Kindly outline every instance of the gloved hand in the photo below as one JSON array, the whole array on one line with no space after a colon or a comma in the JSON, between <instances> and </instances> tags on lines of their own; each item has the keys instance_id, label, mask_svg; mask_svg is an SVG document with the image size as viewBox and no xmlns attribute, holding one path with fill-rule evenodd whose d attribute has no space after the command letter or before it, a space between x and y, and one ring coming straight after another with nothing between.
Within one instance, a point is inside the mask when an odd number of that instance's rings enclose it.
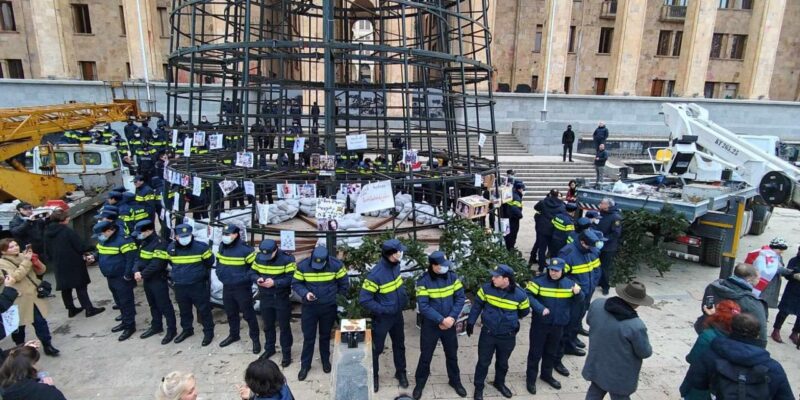
<instances>
[{"instance_id":1,"label":"gloved hand","mask_svg":"<svg viewBox=\"0 0 800 400\"><path fill-rule=\"evenodd\" d=\"M467 324L466 328L466 332L468 337L471 337L474 331L474 324Z\"/></svg>"}]
</instances>

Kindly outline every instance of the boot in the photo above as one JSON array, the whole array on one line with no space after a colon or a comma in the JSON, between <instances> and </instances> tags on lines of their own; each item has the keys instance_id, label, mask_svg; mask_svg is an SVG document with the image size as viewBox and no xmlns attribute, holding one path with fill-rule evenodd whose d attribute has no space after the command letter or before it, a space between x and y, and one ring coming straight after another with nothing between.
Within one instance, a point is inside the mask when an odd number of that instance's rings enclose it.
<instances>
[{"instance_id":1,"label":"boot","mask_svg":"<svg viewBox=\"0 0 800 400\"><path fill-rule=\"evenodd\" d=\"M95 308L86 310L86 317L89 318L99 314L105 311L105 308L103 307L97 307Z\"/></svg>"},{"instance_id":2,"label":"boot","mask_svg":"<svg viewBox=\"0 0 800 400\"><path fill-rule=\"evenodd\" d=\"M800 346L800 332L792 332L789 337L789 340L794 344L797 346Z\"/></svg>"},{"instance_id":3,"label":"boot","mask_svg":"<svg viewBox=\"0 0 800 400\"><path fill-rule=\"evenodd\" d=\"M72 318L84 311L84 309L82 308L73 308L68 310L68 317L71 318Z\"/></svg>"},{"instance_id":4,"label":"boot","mask_svg":"<svg viewBox=\"0 0 800 400\"><path fill-rule=\"evenodd\" d=\"M54 347L51 343L47 342L49 343L43 343L43 350L46 355L50 356L55 357L59 355L60 351Z\"/></svg>"},{"instance_id":5,"label":"boot","mask_svg":"<svg viewBox=\"0 0 800 400\"><path fill-rule=\"evenodd\" d=\"M781 337L780 333L780 329L773 329L773 330L770 336L775 342L780 343L784 343Z\"/></svg>"}]
</instances>

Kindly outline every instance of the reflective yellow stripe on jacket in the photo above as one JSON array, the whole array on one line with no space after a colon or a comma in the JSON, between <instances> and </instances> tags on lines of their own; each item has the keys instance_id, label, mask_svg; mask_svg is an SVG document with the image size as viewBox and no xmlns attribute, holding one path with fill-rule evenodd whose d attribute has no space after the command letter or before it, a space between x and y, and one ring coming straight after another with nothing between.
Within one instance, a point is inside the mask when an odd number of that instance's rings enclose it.
<instances>
[{"instance_id":1,"label":"reflective yellow stripe on jacket","mask_svg":"<svg viewBox=\"0 0 800 400\"><path fill-rule=\"evenodd\" d=\"M483 290L481 287L478 292L478 297L489 304L498 308L509 310L519 310L531 307L529 301L526 296L525 301L519 302L512 300L505 299L495 296L486 294Z\"/></svg>"},{"instance_id":2,"label":"reflective yellow stripe on jacket","mask_svg":"<svg viewBox=\"0 0 800 400\"><path fill-rule=\"evenodd\" d=\"M563 220L561 220L561 218L556 217L551 220L551 222L554 228L563 231L567 232L572 231L575 229L573 224L565 224Z\"/></svg>"},{"instance_id":3,"label":"reflective yellow stripe on jacket","mask_svg":"<svg viewBox=\"0 0 800 400\"><path fill-rule=\"evenodd\" d=\"M99 244L97 246L98 253L102 255L113 255L122 254L126 253L130 251L136 250L136 245L133 243L128 243L118 247L112 246L106 246Z\"/></svg>"},{"instance_id":4,"label":"reflective yellow stripe on jacket","mask_svg":"<svg viewBox=\"0 0 800 400\"><path fill-rule=\"evenodd\" d=\"M558 298L570 298L574 295L571 289L551 288L546 288L541 286L534 282L527 282L526 289L535 295L539 295L543 297Z\"/></svg>"},{"instance_id":5,"label":"reflective yellow stripe on jacket","mask_svg":"<svg viewBox=\"0 0 800 400\"><path fill-rule=\"evenodd\" d=\"M387 294L393 292L403 285L402 276L398 276L396 279L386 284L380 285L368 279L365 279L362 288L368 291L375 293Z\"/></svg>"},{"instance_id":6,"label":"reflective yellow stripe on jacket","mask_svg":"<svg viewBox=\"0 0 800 400\"><path fill-rule=\"evenodd\" d=\"M172 256L168 259L174 264L189 264L201 262L203 260L210 258L212 254L210 250L206 250L203 254L192 255L176 256Z\"/></svg>"},{"instance_id":7,"label":"reflective yellow stripe on jacket","mask_svg":"<svg viewBox=\"0 0 800 400\"><path fill-rule=\"evenodd\" d=\"M512 206L519 207L521 210L523 207L523 205L521 201L517 201L513 200L506 203L510 206Z\"/></svg>"},{"instance_id":8,"label":"reflective yellow stripe on jacket","mask_svg":"<svg viewBox=\"0 0 800 400\"><path fill-rule=\"evenodd\" d=\"M575 274L588 273L592 271L596 268L600 267L600 261L598 258L587 263L572 266L568 266L571 268L570 273Z\"/></svg>"},{"instance_id":9,"label":"reflective yellow stripe on jacket","mask_svg":"<svg viewBox=\"0 0 800 400\"><path fill-rule=\"evenodd\" d=\"M335 272L303 272L299 270L295 270L293 277L295 279L308 282L326 282L331 281L342 278L346 275L346 270L342 267L339 271Z\"/></svg>"},{"instance_id":10,"label":"reflective yellow stripe on jacket","mask_svg":"<svg viewBox=\"0 0 800 400\"><path fill-rule=\"evenodd\" d=\"M418 297L423 296L427 296L431 298L443 298L451 296L459 289L464 288L460 280L456 280L453 284L442 288L428 288L421 286L416 287L416 294Z\"/></svg>"},{"instance_id":11,"label":"reflective yellow stripe on jacket","mask_svg":"<svg viewBox=\"0 0 800 400\"><path fill-rule=\"evenodd\" d=\"M251 253L245 257L237 257L225 256L218 253L217 252L216 257L219 262L227 266L243 266L247 264L251 264L255 258L255 253Z\"/></svg>"},{"instance_id":12,"label":"reflective yellow stripe on jacket","mask_svg":"<svg viewBox=\"0 0 800 400\"><path fill-rule=\"evenodd\" d=\"M272 265L264 265L256 262L252 264L252 269L261 274L272 275L279 275L287 273L291 273L295 272L296 268L296 263L293 262L285 265L276 266Z\"/></svg>"}]
</instances>

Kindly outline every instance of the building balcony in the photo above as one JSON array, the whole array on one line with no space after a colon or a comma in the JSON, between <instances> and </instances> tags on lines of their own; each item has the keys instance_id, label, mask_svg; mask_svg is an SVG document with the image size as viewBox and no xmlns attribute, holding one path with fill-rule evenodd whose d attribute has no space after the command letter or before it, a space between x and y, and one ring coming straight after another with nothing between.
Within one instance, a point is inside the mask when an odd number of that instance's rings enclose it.
<instances>
[{"instance_id":1,"label":"building balcony","mask_svg":"<svg viewBox=\"0 0 800 400\"><path fill-rule=\"evenodd\" d=\"M686 16L687 12L687 6L667 5L663 5L661 11L660 20L663 22L681 22L685 21Z\"/></svg>"},{"instance_id":2,"label":"building balcony","mask_svg":"<svg viewBox=\"0 0 800 400\"><path fill-rule=\"evenodd\" d=\"M617 0L604 0L602 4L601 12L600 14L600 18L605 19L615 19L617 12Z\"/></svg>"}]
</instances>

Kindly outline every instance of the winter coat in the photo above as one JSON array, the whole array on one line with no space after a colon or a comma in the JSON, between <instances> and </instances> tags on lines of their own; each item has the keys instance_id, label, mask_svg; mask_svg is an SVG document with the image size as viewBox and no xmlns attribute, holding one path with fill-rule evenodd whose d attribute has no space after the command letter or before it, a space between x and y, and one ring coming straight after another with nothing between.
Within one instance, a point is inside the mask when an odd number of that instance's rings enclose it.
<instances>
[{"instance_id":1,"label":"winter coat","mask_svg":"<svg viewBox=\"0 0 800 400\"><path fill-rule=\"evenodd\" d=\"M565 203L558 198L548 195L541 201L537 202L534 208L538 213L535 218L536 224L536 233L548 236L552 235L552 226L551 221L556 215L565 211Z\"/></svg>"},{"instance_id":2,"label":"winter coat","mask_svg":"<svg viewBox=\"0 0 800 400\"><path fill-rule=\"evenodd\" d=\"M462 283L458 278L455 272L449 271L445 274L437 274L430 271L422 274L416 283L416 290L417 302L420 314L425 318L439 324L447 317L458 318L464 306L466 299Z\"/></svg>"},{"instance_id":3,"label":"winter coat","mask_svg":"<svg viewBox=\"0 0 800 400\"><path fill-rule=\"evenodd\" d=\"M575 135L573 131L570 129L568 129L563 132L562 137L562 144L571 145L573 144L575 139Z\"/></svg>"},{"instance_id":4,"label":"winter coat","mask_svg":"<svg viewBox=\"0 0 800 400\"><path fill-rule=\"evenodd\" d=\"M349 286L349 279L347 273L341 261L333 257L329 257L324 267L318 270L311 266L311 257L306 258L297 264L297 268L294 273L292 283L292 290L300 296L304 305L325 305L336 304L336 299L337 295L346 293ZM309 302L306 297L309 292L313 293L317 300Z\"/></svg>"},{"instance_id":5,"label":"winter coat","mask_svg":"<svg viewBox=\"0 0 800 400\"><path fill-rule=\"evenodd\" d=\"M292 279L297 266L294 256L288 254L281 250L278 250L274 258L270 259L269 255L259 251L256 255L253 263L249 272L249 276L252 283L257 283L258 279L262 278L266 279L269 278L273 279L274 286L269 288L259 286L259 293L275 296L283 296L288 297L291 290Z\"/></svg>"},{"instance_id":6,"label":"winter coat","mask_svg":"<svg viewBox=\"0 0 800 400\"><path fill-rule=\"evenodd\" d=\"M563 248L567 243L567 238L575 229L573 216L565 212L557 214L551 221L552 228L552 234L550 244L551 248L557 251Z\"/></svg>"},{"instance_id":7,"label":"winter coat","mask_svg":"<svg viewBox=\"0 0 800 400\"><path fill-rule=\"evenodd\" d=\"M167 263L168 255L166 251L167 243L156 234L154 233L139 243L138 256L134 265L134 271L140 272L145 283L151 282L166 281L168 276L167 269Z\"/></svg>"},{"instance_id":8,"label":"winter coat","mask_svg":"<svg viewBox=\"0 0 800 400\"><path fill-rule=\"evenodd\" d=\"M24 249L28 244L32 245L34 252L40 253L42 244L42 233L45 221L41 219L33 220L24 219L18 212L9 223L9 230L21 249Z\"/></svg>"},{"instance_id":9,"label":"winter coat","mask_svg":"<svg viewBox=\"0 0 800 400\"><path fill-rule=\"evenodd\" d=\"M629 395L635 392L638 385L640 372L643 360L652 356L652 348L648 338L646 326L632 307L618 297L613 297L606 299L598 299L592 302L589 308L587 316L587 322L590 327L589 345L588 352L582 372L583 378L598 385L611 393L623 395Z\"/></svg>"},{"instance_id":10,"label":"winter coat","mask_svg":"<svg viewBox=\"0 0 800 400\"><path fill-rule=\"evenodd\" d=\"M800 273L800 255L791 258L787 266L787 271L790 272L784 276L788 281L779 305L778 306L779 310L789 314L800 315L800 281L793 279L792 275L796 273Z\"/></svg>"},{"instance_id":11,"label":"winter coat","mask_svg":"<svg viewBox=\"0 0 800 400\"><path fill-rule=\"evenodd\" d=\"M717 280L706 287L703 298L704 299L708 296L713 296L715 304L719 304L723 300L732 300L740 306L742 313L748 313L752 314L758 318L760 324L761 330L758 341L761 346L765 348L767 343L767 307L763 300L758 299L753 295L751 286L742 280L736 277L728 277L730 278ZM701 324L704 319L704 313L695 324L695 330L700 333Z\"/></svg>"},{"instance_id":12,"label":"winter coat","mask_svg":"<svg viewBox=\"0 0 800 400\"><path fill-rule=\"evenodd\" d=\"M118 230L104 242L97 244L98 259L98 264L103 275L108 278L117 278L122 277L128 279L133 279L133 269L137 254L137 248L132 239L124 237L123 233Z\"/></svg>"},{"instance_id":13,"label":"winter coat","mask_svg":"<svg viewBox=\"0 0 800 400\"><path fill-rule=\"evenodd\" d=\"M594 165L597 167L604 167L608 158L608 153L605 149L596 153L596 157L594 161Z\"/></svg>"},{"instance_id":14,"label":"winter coat","mask_svg":"<svg viewBox=\"0 0 800 400\"><path fill-rule=\"evenodd\" d=\"M597 127L593 133L593 141L596 147L600 144L605 143L609 135L609 133L608 129L605 126L601 127Z\"/></svg>"},{"instance_id":15,"label":"winter coat","mask_svg":"<svg viewBox=\"0 0 800 400\"><path fill-rule=\"evenodd\" d=\"M712 378L716 371L716 364L718 360L726 360L732 364L747 367L751 367L764 364L768 369L767 375L769 379L769 398L763 400L795 400L785 372L780 364L771 358L769 353L753 341L720 336L714 339L711 343L710 349L702 357L700 361L690 365L686 380L682 387L704 390L709 389Z\"/></svg>"},{"instance_id":16,"label":"winter coat","mask_svg":"<svg viewBox=\"0 0 800 400\"><path fill-rule=\"evenodd\" d=\"M18 295L17 290L11 287L7 287L0 283L0 313L7 311L14 303ZM0 339L5 338L11 332L5 332L4 326L0 325ZM0 360L0 364L3 362Z\"/></svg>"},{"instance_id":17,"label":"winter coat","mask_svg":"<svg viewBox=\"0 0 800 400\"><path fill-rule=\"evenodd\" d=\"M561 248L557 256L563 259L570 270L565 270L571 280L578 284L585 293L589 294L594 292L596 279L594 271L600 267L599 252L593 252L591 248L587 249L583 248L580 241L575 241Z\"/></svg>"},{"instance_id":18,"label":"winter coat","mask_svg":"<svg viewBox=\"0 0 800 400\"><path fill-rule=\"evenodd\" d=\"M44 234L45 240L44 251L55 272L56 290L69 290L86 286L91 282L83 255L89 249L75 231L66 225L58 223L51 223L46 226Z\"/></svg>"},{"instance_id":19,"label":"winter coat","mask_svg":"<svg viewBox=\"0 0 800 400\"><path fill-rule=\"evenodd\" d=\"M220 244L218 252L216 254L217 263L216 270L217 276L224 285L243 285L251 283L249 272L256 255L253 248L244 243L239 237L229 245Z\"/></svg>"},{"instance_id":20,"label":"winter coat","mask_svg":"<svg viewBox=\"0 0 800 400\"><path fill-rule=\"evenodd\" d=\"M716 338L724 335L724 333L713 327L708 327L698 337L686 358L687 363L692 364L701 362L704 355L710 348L711 342ZM710 400L710 391L690 387L690 378L687 371L687 375L680 387L680 393L684 400Z\"/></svg>"},{"instance_id":21,"label":"winter coat","mask_svg":"<svg viewBox=\"0 0 800 400\"><path fill-rule=\"evenodd\" d=\"M599 230L607 240L604 245L602 251L605 252L617 252L620 243L622 232L622 216L620 210L615 206L610 208L606 211L601 211L601 218L595 229Z\"/></svg>"},{"instance_id":22,"label":"winter coat","mask_svg":"<svg viewBox=\"0 0 800 400\"><path fill-rule=\"evenodd\" d=\"M518 220L523 218L523 211L522 194L515 190L512 195L512 200L502 205L504 215L508 218L514 219Z\"/></svg>"},{"instance_id":23,"label":"winter coat","mask_svg":"<svg viewBox=\"0 0 800 400\"><path fill-rule=\"evenodd\" d=\"M468 318L468 324L474 325L480 315L483 325L482 330L492 335L501 335L516 334L520 328L519 320L528 315L530 311L530 301L522 288L518 286L510 286L505 289L496 288L490 281L479 289L476 296Z\"/></svg>"},{"instance_id":24,"label":"winter coat","mask_svg":"<svg viewBox=\"0 0 800 400\"><path fill-rule=\"evenodd\" d=\"M265 396L256 396L251 399L254 400L293 400L295 399L290 389L285 382L281 388L280 392L272 396L267 397Z\"/></svg>"},{"instance_id":25,"label":"winter coat","mask_svg":"<svg viewBox=\"0 0 800 400\"><path fill-rule=\"evenodd\" d=\"M783 261L782 257L771 249L767 247L762 249L753 264L757 268L758 268L763 277L765 270L770 270L775 269L775 274L765 289L760 293L759 298L765 301L769 308L777 308L780 293L781 283L781 276L785 275L789 272L783 265Z\"/></svg>"},{"instance_id":26,"label":"winter coat","mask_svg":"<svg viewBox=\"0 0 800 400\"><path fill-rule=\"evenodd\" d=\"M34 378L20 381L4 389L2 396L3 400L67 400L61 391L54 386L39 382Z\"/></svg>"},{"instance_id":27,"label":"winter coat","mask_svg":"<svg viewBox=\"0 0 800 400\"><path fill-rule=\"evenodd\" d=\"M576 303L582 303L584 295L582 291L576 295L571 291L574 285L573 281L563 275L560 279L556 280L550 279L548 272L535 278L526 285L526 293L529 297L530 303L533 310L533 324L561 326L566 326L570 322L571 316L571 311ZM550 313L546 316L541 315L546 307Z\"/></svg>"},{"instance_id":28,"label":"winter coat","mask_svg":"<svg viewBox=\"0 0 800 400\"><path fill-rule=\"evenodd\" d=\"M400 313L407 305L409 300L405 289L400 271L400 264L390 262L386 257L382 257L368 274L362 285L358 302L375 316L380 315L390 315Z\"/></svg>"},{"instance_id":29,"label":"winter coat","mask_svg":"<svg viewBox=\"0 0 800 400\"><path fill-rule=\"evenodd\" d=\"M200 282L206 281L209 277L210 270L216 259L206 244L194 239L186 246L181 246L176 240L168 245L167 252L170 264L172 265L171 276L172 281L177 285L189 285Z\"/></svg>"},{"instance_id":30,"label":"winter coat","mask_svg":"<svg viewBox=\"0 0 800 400\"><path fill-rule=\"evenodd\" d=\"M38 298L37 287L41 282L34 271L31 261L27 260L20 255L15 256L3 255L0 259L0 269L12 277L15 281L14 288L18 291L18 296L15 302L19 308L20 326L32 325L34 317L34 306L36 306L43 317L47 318L47 304L46 299Z\"/></svg>"}]
</instances>

